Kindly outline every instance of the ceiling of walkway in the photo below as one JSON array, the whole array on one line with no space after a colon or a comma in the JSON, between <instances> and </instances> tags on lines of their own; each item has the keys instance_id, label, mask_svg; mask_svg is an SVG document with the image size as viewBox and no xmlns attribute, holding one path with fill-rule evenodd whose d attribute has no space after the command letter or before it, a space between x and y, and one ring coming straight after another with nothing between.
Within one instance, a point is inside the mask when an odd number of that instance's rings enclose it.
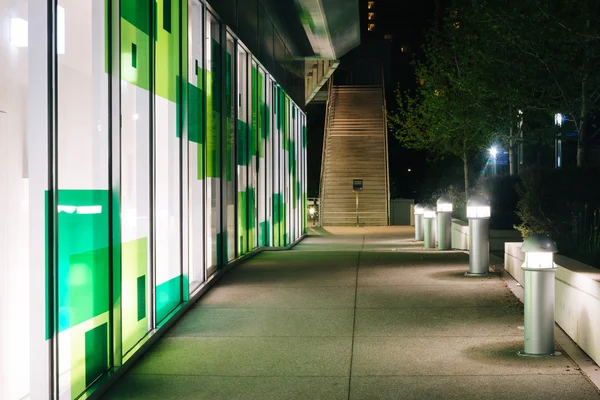
<instances>
[{"instance_id":1,"label":"ceiling of walkway","mask_svg":"<svg viewBox=\"0 0 600 400\"><path fill-rule=\"evenodd\" d=\"M276 28L282 35L292 39L290 46L295 58L316 59L338 59L352 49L360 44L359 0L260 0L263 6L269 15Z\"/></svg>"}]
</instances>

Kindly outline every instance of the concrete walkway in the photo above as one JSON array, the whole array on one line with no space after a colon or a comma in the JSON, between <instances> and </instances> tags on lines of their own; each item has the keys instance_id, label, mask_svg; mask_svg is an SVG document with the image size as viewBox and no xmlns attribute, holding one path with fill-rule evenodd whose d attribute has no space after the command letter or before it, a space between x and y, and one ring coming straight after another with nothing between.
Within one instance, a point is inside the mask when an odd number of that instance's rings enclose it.
<instances>
[{"instance_id":1,"label":"concrete walkway","mask_svg":"<svg viewBox=\"0 0 600 400\"><path fill-rule=\"evenodd\" d=\"M461 252L426 251L411 240L414 231L407 227L383 228L331 228L319 231L323 236L311 236L291 251L263 253L232 270L184 316L105 398L114 399L508 399L599 399L598 391L566 356L533 358L517 356L523 342L523 309L501 277L467 278L462 275L468 268L468 256Z\"/></svg>"}]
</instances>

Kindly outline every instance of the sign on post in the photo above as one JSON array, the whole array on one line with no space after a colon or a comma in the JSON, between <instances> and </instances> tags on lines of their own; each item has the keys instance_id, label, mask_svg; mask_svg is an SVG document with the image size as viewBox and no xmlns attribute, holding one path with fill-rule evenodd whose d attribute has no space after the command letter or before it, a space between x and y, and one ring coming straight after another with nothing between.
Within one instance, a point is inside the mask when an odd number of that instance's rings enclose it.
<instances>
[{"instance_id":1,"label":"sign on post","mask_svg":"<svg viewBox=\"0 0 600 400\"><path fill-rule=\"evenodd\" d=\"M361 179L353 179L353 190L356 194L356 220L357 228L359 225L359 204L358 193L363 190L363 180Z\"/></svg>"}]
</instances>

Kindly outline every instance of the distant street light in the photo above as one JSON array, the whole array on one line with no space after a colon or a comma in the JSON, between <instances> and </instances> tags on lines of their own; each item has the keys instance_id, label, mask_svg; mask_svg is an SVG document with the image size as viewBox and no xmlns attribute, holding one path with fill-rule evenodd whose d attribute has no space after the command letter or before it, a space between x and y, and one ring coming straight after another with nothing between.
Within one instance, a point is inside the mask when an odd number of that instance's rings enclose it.
<instances>
[{"instance_id":1,"label":"distant street light","mask_svg":"<svg viewBox=\"0 0 600 400\"><path fill-rule=\"evenodd\" d=\"M492 171L494 176L496 176L497 170L496 165L497 167L497 160L498 150L496 146L492 146L489 150L489 153L492 159L492 163L493 167Z\"/></svg>"}]
</instances>

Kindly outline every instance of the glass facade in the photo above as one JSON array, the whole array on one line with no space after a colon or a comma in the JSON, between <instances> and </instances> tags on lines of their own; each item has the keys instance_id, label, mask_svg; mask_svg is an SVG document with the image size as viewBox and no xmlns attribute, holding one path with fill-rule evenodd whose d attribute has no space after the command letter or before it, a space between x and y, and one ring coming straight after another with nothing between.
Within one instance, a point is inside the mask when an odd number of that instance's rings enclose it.
<instances>
[{"instance_id":1,"label":"glass facade","mask_svg":"<svg viewBox=\"0 0 600 400\"><path fill-rule=\"evenodd\" d=\"M150 1L130 0L32 2L25 0L0 0L0 165L2 169L0 207L3 222L0 227L0 399L83 399L124 363L225 265L260 247L288 245L300 237L306 228L306 118L302 111L237 37L201 1L165 0Z\"/></svg>"}]
</instances>

